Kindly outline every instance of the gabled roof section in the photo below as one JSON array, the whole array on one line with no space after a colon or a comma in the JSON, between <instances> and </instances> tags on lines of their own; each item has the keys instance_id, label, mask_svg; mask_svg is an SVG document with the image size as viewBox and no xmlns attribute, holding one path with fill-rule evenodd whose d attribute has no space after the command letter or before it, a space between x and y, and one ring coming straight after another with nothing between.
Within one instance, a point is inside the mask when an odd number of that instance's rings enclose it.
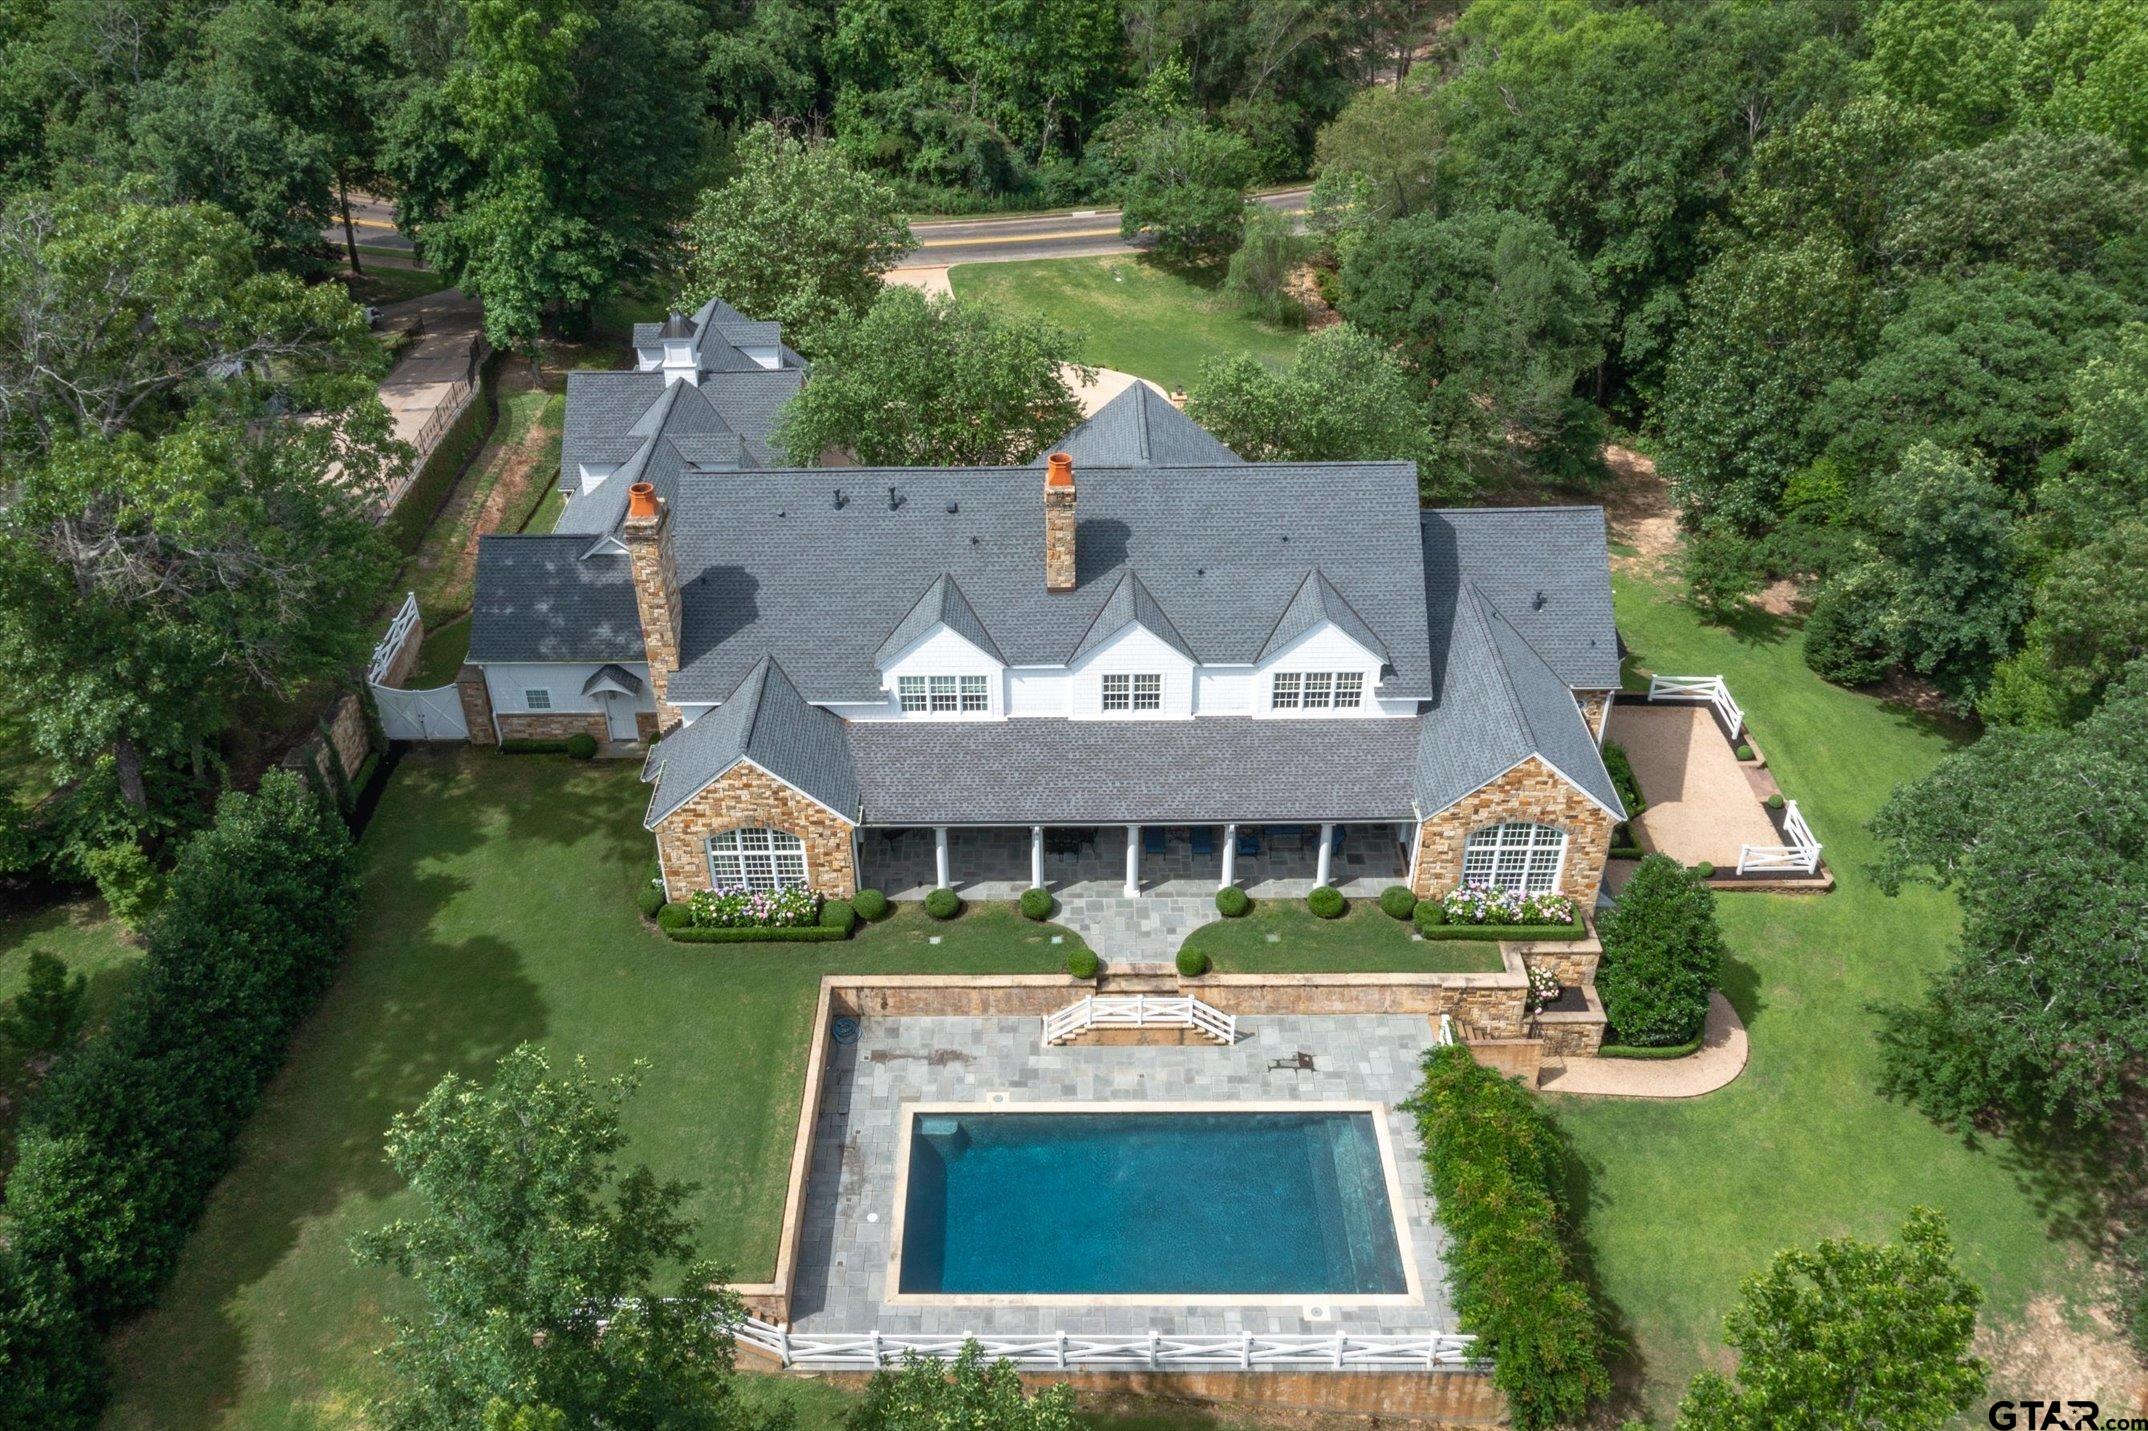
<instances>
[{"instance_id":1,"label":"gabled roof section","mask_svg":"<svg viewBox=\"0 0 2148 1431\"><path fill-rule=\"evenodd\" d=\"M991 635L952 575L944 573L937 577L880 647L876 655L877 664L883 668L922 637L943 624L1002 665L1006 663Z\"/></svg>"},{"instance_id":2,"label":"gabled roof section","mask_svg":"<svg viewBox=\"0 0 2148 1431\"><path fill-rule=\"evenodd\" d=\"M641 662L646 657L629 563L618 555L584 560L589 541L582 536L489 534L480 536L468 660L481 663L548 662Z\"/></svg>"},{"instance_id":3,"label":"gabled roof section","mask_svg":"<svg viewBox=\"0 0 2148 1431\"><path fill-rule=\"evenodd\" d=\"M1457 608L1457 595L1464 586L1474 587L1514 628L1571 689L1610 690L1620 685L1618 640L1612 608L1604 518L1600 506L1575 507L1428 510L1420 514L1424 567L1432 622L1433 666L1438 670L1443 618Z\"/></svg>"},{"instance_id":4,"label":"gabled roof section","mask_svg":"<svg viewBox=\"0 0 2148 1431\"><path fill-rule=\"evenodd\" d=\"M1593 737L1566 682L1485 596L1473 588L1464 589L1455 617L1440 700L1419 722L1417 797L1426 816L1445 808L1533 756L1540 757L1620 820L1626 816Z\"/></svg>"},{"instance_id":5,"label":"gabled roof section","mask_svg":"<svg viewBox=\"0 0 2148 1431\"><path fill-rule=\"evenodd\" d=\"M1072 665L1116 636L1130 625L1139 625L1191 660L1197 660L1189 645L1160 605L1135 573L1129 569L1121 574L1092 622L1067 659L1067 664Z\"/></svg>"},{"instance_id":6,"label":"gabled roof section","mask_svg":"<svg viewBox=\"0 0 2148 1431\"><path fill-rule=\"evenodd\" d=\"M1242 458L1192 420L1147 382L1137 380L1091 415L1048 451L1066 451L1079 466L1086 463L1104 466L1165 466L1242 465ZM1042 467L1049 453L1039 455L1030 465Z\"/></svg>"},{"instance_id":7,"label":"gabled roof section","mask_svg":"<svg viewBox=\"0 0 2148 1431\"><path fill-rule=\"evenodd\" d=\"M1384 662L1389 658L1386 647L1318 568L1308 573L1282 614L1257 657L1257 661L1265 661L1300 637L1324 624L1332 624Z\"/></svg>"},{"instance_id":8,"label":"gabled roof section","mask_svg":"<svg viewBox=\"0 0 2148 1431\"><path fill-rule=\"evenodd\" d=\"M744 759L850 820L858 819L859 785L843 721L806 701L773 656L764 656L721 704L698 720L671 733L659 743L643 773L656 784L644 825L651 829Z\"/></svg>"}]
</instances>

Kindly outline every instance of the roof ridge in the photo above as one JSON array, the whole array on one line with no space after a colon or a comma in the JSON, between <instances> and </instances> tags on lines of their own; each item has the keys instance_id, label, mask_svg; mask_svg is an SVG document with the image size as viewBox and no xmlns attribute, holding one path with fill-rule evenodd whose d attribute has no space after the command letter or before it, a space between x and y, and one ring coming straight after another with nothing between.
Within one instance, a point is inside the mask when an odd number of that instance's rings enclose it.
<instances>
[{"instance_id":1,"label":"roof ridge","mask_svg":"<svg viewBox=\"0 0 2148 1431\"><path fill-rule=\"evenodd\" d=\"M1332 597L1355 622L1378 644L1379 648L1375 653L1386 659L1391 659L1391 654L1387 651L1385 641L1380 639L1376 630L1334 582L1316 565L1312 570L1312 576L1317 577L1324 592ZM1333 613L1329 613L1329 620L1334 621Z\"/></svg>"},{"instance_id":2,"label":"roof ridge","mask_svg":"<svg viewBox=\"0 0 2148 1431\"><path fill-rule=\"evenodd\" d=\"M1508 670L1504 656L1500 650L1492 623L1495 618L1512 629L1474 582L1465 583L1472 598L1470 603L1483 630L1492 659L1493 673L1502 695L1524 731L1528 732L1532 745L1538 743L1533 724L1513 683L1512 673Z\"/></svg>"},{"instance_id":3,"label":"roof ridge","mask_svg":"<svg viewBox=\"0 0 2148 1431\"><path fill-rule=\"evenodd\" d=\"M1276 614L1260 644L1255 648L1256 652L1264 654L1268 652L1283 621L1296 606L1307 584L1318 572L1318 567L1307 567L1305 575L1293 589L1290 596Z\"/></svg>"}]
</instances>

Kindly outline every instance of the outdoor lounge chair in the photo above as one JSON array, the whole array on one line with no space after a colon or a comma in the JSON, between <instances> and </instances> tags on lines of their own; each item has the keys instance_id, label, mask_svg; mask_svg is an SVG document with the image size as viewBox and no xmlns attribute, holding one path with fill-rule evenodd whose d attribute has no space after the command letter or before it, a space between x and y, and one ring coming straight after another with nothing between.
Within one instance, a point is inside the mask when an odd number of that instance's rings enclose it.
<instances>
[{"instance_id":1,"label":"outdoor lounge chair","mask_svg":"<svg viewBox=\"0 0 2148 1431\"><path fill-rule=\"evenodd\" d=\"M1258 833L1253 831L1242 831L1237 838L1237 853L1241 856L1258 856L1261 851L1261 840Z\"/></svg>"},{"instance_id":2,"label":"outdoor lounge chair","mask_svg":"<svg viewBox=\"0 0 2148 1431\"><path fill-rule=\"evenodd\" d=\"M1148 826L1143 828L1143 849L1145 854L1161 855L1165 853L1167 846L1167 833L1162 827Z\"/></svg>"},{"instance_id":3,"label":"outdoor lounge chair","mask_svg":"<svg viewBox=\"0 0 2148 1431\"><path fill-rule=\"evenodd\" d=\"M1198 826L1192 829L1190 836L1191 852L1195 857L1206 857L1214 854L1214 833L1212 827Z\"/></svg>"}]
</instances>

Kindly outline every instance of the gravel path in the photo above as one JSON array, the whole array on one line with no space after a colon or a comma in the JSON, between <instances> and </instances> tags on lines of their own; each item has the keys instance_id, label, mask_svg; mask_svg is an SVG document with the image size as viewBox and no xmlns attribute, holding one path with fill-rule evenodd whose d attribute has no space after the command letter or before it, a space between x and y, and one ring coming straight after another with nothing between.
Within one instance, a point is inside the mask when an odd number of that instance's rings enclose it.
<instances>
[{"instance_id":1,"label":"gravel path","mask_svg":"<svg viewBox=\"0 0 2148 1431\"><path fill-rule=\"evenodd\" d=\"M1557 1066L1547 1063L1540 1077L1539 1088L1547 1092L1591 1096L1668 1099L1697 1097L1727 1086L1744 1070L1749 1057L1748 1035L1737 1013L1720 992L1712 994L1700 1050L1679 1059L1588 1058L1567 1060Z\"/></svg>"}]
</instances>

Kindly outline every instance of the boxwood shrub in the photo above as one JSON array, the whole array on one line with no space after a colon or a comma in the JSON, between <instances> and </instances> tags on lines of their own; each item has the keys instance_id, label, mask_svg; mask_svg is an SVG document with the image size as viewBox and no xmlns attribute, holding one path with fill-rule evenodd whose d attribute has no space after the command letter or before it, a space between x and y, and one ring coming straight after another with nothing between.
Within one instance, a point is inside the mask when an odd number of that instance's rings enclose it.
<instances>
[{"instance_id":1,"label":"boxwood shrub","mask_svg":"<svg viewBox=\"0 0 2148 1431\"><path fill-rule=\"evenodd\" d=\"M1493 1361L1492 1380L1507 1397L1512 1425L1522 1431L1586 1422L1589 1405L1610 1391L1602 1318L1568 1250L1567 1211L1559 1201L1568 1157L1564 1144L1536 1097L1521 1085L1477 1064L1465 1046L1433 1048L1423 1060L1424 1080L1406 1107L1418 1121L1426 1177L1449 1239L1445 1263L1460 1329L1477 1337L1477 1353Z\"/></svg>"},{"instance_id":2,"label":"boxwood shrub","mask_svg":"<svg viewBox=\"0 0 2148 1431\"><path fill-rule=\"evenodd\" d=\"M1628 755L1620 744L1607 741L1601 747L1602 759L1629 818L1644 812L1647 803L1641 792Z\"/></svg>"},{"instance_id":3,"label":"boxwood shrub","mask_svg":"<svg viewBox=\"0 0 2148 1431\"><path fill-rule=\"evenodd\" d=\"M566 754L571 758L579 760L587 760L592 758L598 753L599 745L596 739L586 732L577 732L567 738L564 744Z\"/></svg>"},{"instance_id":4,"label":"boxwood shrub","mask_svg":"<svg viewBox=\"0 0 2148 1431\"><path fill-rule=\"evenodd\" d=\"M665 903L659 909L655 917L659 928L669 934L688 928L691 924L691 912L685 903Z\"/></svg>"},{"instance_id":5,"label":"boxwood shrub","mask_svg":"<svg viewBox=\"0 0 2148 1431\"><path fill-rule=\"evenodd\" d=\"M962 910L962 900L952 889L942 887L933 889L923 901L926 914L936 920L953 919Z\"/></svg>"},{"instance_id":6,"label":"boxwood shrub","mask_svg":"<svg viewBox=\"0 0 2148 1431\"><path fill-rule=\"evenodd\" d=\"M1716 919L1715 896L1701 878L1665 855L1643 859L1598 924L1604 948L1595 983L1618 1042L1640 1048L1682 1045L1702 1035L1710 994L1719 983L1724 944Z\"/></svg>"},{"instance_id":7,"label":"boxwood shrub","mask_svg":"<svg viewBox=\"0 0 2148 1431\"><path fill-rule=\"evenodd\" d=\"M1312 889L1307 898L1307 907L1315 916L1324 919L1333 919L1342 915L1346 908L1346 902L1340 891L1329 885L1320 885Z\"/></svg>"},{"instance_id":8,"label":"boxwood shrub","mask_svg":"<svg viewBox=\"0 0 2148 1431\"><path fill-rule=\"evenodd\" d=\"M790 926L687 926L667 929L668 936L677 942L698 943L803 942L822 942L846 939L850 933L850 928L817 924Z\"/></svg>"},{"instance_id":9,"label":"boxwood shrub","mask_svg":"<svg viewBox=\"0 0 2148 1431\"><path fill-rule=\"evenodd\" d=\"M841 900L828 900L823 903L819 917L820 927L838 929L846 936L852 932L857 922L857 916L853 903Z\"/></svg>"},{"instance_id":10,"label":"boxwood shrub","mask_svg":"<svg viewBox=\"0 0 2148 1431\"><path fill-rule=\"evenodd\" d=\"M644 919L655 919L666 904L664 891L653 883L641 887L636 896L637 909Z\"/></svg>"},{"instance_id":11,"label":"boxwood shrub","mask_svg":"<svg viewBox=\"0 0 2148 1431\"><path fill-rule=\"evenodd\" d=\"M1021 894L1017 902L1019 911L1023 917L1033 921L1043 921L1049 918L1053 910L1054 900L1049 891L1040 887L1032 887Z\"/></svg>"},{"instance_id":12,"label":"boxwood shrub","mask_svg":"<svg viewBox=\"0 0 2148 1431\"><path fill-rule=\"evenodd\" d=\"M1379 898L1379 905L1383 912L1398 920L1410 920L1419 902L1413 892L1405 885L1392 885L1383 890Z\"/></svg>"},{"instance_id":13,"label":"boxwood shrub","mask_svg":"<svg viewBox=\"0 0 2148 1431\"><path fill-rule=\"evenodd\" d=\"M857 914L869 922L885 919L891 910L890 902L882 891L872 888L860 889L851 902Z\"/></svg>"},{"instance_id":14,"label":"boxwood shrub","mask_svg":"<svg viewBox=\"0 0 2148 1431\"><path fill-rule=\"evenodd\" d=\"M1766 807L1771 810L1782 810L1785 805L1785 797L1779 793L1773 793L1766 797L1765 802Z\"/></svg>"},{"instance_id":15,"label":"boxwood shrub","mask_svg":"<svg viewBox=\"0 0 2148 1431\"><path fill-rule=\"evenodd\" d=\"M1741 741L1735 748L1735 758L1742 762L1749 762L1755 759L1752 747Z\"/></svg>"},{"instance_id":16,"label":"boxwood shrub","mask_svg":"<svg viewBox=\"0 0 2148 1431\"><path fill-rule=\"evenodd\" d=\"M1207 972L1210 966L1210 960L1206 953L1194 948L1181 948L1176 957L1176 968L1181 977L1192 978L1199 977Z\"/></svg>"},{"instance_id":17,"label":"boxwood shrub","mask_svg":"<svg viewBox=\"0 0 2148 1431\"><path fill-rule=\"evenodd\" d=\"M1230 885L1218 890L1214 900L1218 911L1227 918L1236 918L1244 916L1251 909L1251 900L1244 890L1234 885Z\"/></svg>"},{"instance_id":18,"label":"boxwood shrub","mask_svg":"<svg viewBox=\"0 0 2148 1431\"><path fill-rule=\"evenodd\" d=\"M1073 978L1081 980L1091 980L1097 978L1101 965L1098 956L1091 950L1085 947L1073 949L1069 954L1067 961L1068 972Z\"/></svg>"}]
</instances>

